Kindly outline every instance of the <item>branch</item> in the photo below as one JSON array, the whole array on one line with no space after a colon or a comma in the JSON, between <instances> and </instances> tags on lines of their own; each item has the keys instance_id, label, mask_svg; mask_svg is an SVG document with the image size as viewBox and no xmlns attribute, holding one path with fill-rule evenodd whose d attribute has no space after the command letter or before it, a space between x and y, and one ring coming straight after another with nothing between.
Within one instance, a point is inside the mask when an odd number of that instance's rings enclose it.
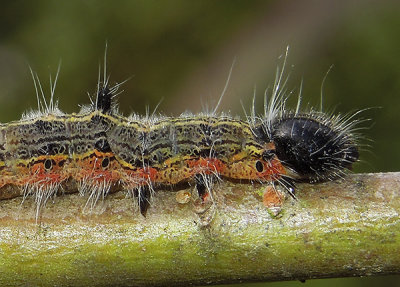
<instances>
[{"instance_id":1,"label":"branch","mask_svg":"<svg viewBox=\"0 0 400 287\"><path fill-rule=\"evenodd\" d=\"M272 216L270 210L263 205L262 192L266 189L266 185L224 183L217 186L214 195L215 209L211 208L204 214L199 213L198 204L181 204L176 200L183 192L158 191L144 219L130 199L120 192L110 195L90 212L81 212L87 199L75 194L68 194L57 197L43 209L39 224L35 224L35 209L33 199L28 199L21 205L21 197L0 201L0 286L18 285L119 286L208 284L257 281L284 280L386 274L398 274L400 269L400 173L381 174L361 174L348 176L345 180L315 185L299 185L296 193L298 200L286 199L278 216ZM208 225L204 226L200 224L210 210L216 210Z\"/></svg>"}]
</instances>

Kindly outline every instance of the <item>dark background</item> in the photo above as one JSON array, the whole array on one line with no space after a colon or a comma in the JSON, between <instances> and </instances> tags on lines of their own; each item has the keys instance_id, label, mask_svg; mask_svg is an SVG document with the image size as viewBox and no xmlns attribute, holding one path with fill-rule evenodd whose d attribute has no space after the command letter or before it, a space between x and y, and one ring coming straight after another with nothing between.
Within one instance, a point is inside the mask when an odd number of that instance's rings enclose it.
<instances>
[{"instance_id":1,"label":"dark background","mask_svg":"<svg viewBox=\"0 0 400 287\"><path fill-rule=\"evenodd\" d=\"M9 1L1 4L0 31L0 122L6 122L19 119L22 113L37 106L33 83L30 75L29 66L40 76L45 92L49 95L49 74L55 75L60 59L62 64L56 91L60 108L67 113L79 111L78 105L90 103L87 93L95 94L99 65L103 60L106 41L108 45L107 69L112 84L131 78L123 87L124 92L118 97L121 111L127 115L133 112L145 115L147 107L151 113L160 102L157 111L167 115L178 115L185 111L199 112L215 106L221 94L234 59L235 63L229 86L219 109L243 116L242 104L249 111L255 89L257 112L262 112L264 90L273 84L277 65L282 64L280 57L290 45L287 69L290 74L287 88L294 91L293 103L302 81L303 106L311 105L319 108L323 78L333 64L322 88L324 111L344 113L370 108L359 116L371 120L362 125L364 137L360 163L355 166L355 172L379 172L398 171L400 166L399 131L400 109L400 6L397 1L233 1L185 1L101 1L87 0L83 1ZM397 276L355 279L314 280L306 283L292 282L289 286L341 285L346 286L377 286L384 282L400 286ZM273 283L269 286L285 286L289 283Z\"/></svg>"}]
</instances>

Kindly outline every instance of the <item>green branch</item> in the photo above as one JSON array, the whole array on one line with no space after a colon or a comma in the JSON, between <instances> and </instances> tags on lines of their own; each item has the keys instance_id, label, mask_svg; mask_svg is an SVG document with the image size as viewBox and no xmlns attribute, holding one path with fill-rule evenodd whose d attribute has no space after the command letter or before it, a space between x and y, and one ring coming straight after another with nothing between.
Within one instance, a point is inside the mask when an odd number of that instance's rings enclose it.
<instances>
[{"instance_id":1,"label":"green branch","mask_svg":"<svg viewBox=\"0 0 400 287\"><path fill-rule=\"evenodd\" d=\"M21 205L21 197L0 201L0 286L22 285L59 286L124 286L210 284L231 282L284 280L386 274L398 274L400 269L400 173L382 174L365 174L349 176L344 180L315 185L300 185L296 193L298 200L286 199L279 214L275 217L263 204L262 193L267 187L260 185L225 183L218 186L214 193L214 205L204 213L199 212L201 206L192 202L185 204L178 203L176 197L177 193L168 191L157 192L146 218L142 217L130 198L119 192L110 195L90 212L81 212L87 199L74 194L62 195L49 202L42 212L39 226L35 222L35 207L32 199L28 199Z\"/></svg>"}]
</instances>

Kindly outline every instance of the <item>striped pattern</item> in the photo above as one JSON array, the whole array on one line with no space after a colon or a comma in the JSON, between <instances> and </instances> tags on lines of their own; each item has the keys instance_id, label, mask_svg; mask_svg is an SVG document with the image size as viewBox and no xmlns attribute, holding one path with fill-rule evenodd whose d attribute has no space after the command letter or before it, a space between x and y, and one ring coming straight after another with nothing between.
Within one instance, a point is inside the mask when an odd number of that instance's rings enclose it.
<instances>
[{"instance_id":1,"label":"striped pattern","mask_svg":"<svg viewBox=\"0 0 400 287\"><path fill-rule=\"evenodd\" d=\"M33 118L0 125L0 188L9 185L17 185L32 194L32 189L52 195L65 183L75 182L82 193L97 191L95 197L106 194L111 187L116 186L121 189L132 191L147 186L152 189L158 185L170 185L194 180L197 174L210 175L232 179L275 181L285 174L285 169L275 156L265 161L263 154L274 149L274 145L256 136L248 122L226 116L184 116L176 118L145 119L137 117L127 118L93 108L85 113L67 115L50 113Z\"/></svg>"}]
</instances>

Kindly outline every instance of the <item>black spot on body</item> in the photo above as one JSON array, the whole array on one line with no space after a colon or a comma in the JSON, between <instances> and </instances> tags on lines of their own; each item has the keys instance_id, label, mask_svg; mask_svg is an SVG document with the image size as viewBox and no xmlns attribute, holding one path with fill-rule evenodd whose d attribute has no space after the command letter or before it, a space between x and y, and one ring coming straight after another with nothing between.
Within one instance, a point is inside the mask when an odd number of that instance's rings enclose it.
<instances>
[{"instance_id":1,"label":"black spot on body","mask_svg":"<svg viewBox=\"0 0 400 287\"><path fill-rule=\"evenodd\" d=\"M52 160L50 159L46 159L44 163L44 166L46 170L50 170L51 169L53 164L52 165Z\"/></svg>"},{"instance_id":2,"label":"black spot on body","mask_svg":"<svg viewBox=\"0 0 400 287\"><path fill-rule=\"evenodd\" d=\"M98 151L106 153L107 152L111 152L111 148L107 140L103 138L98 140L95 143L95 147Z\"/></svg>"},{"instance_id":3,"label":"black spot on body","mask_svg":"<svg viewBox=\"0 0 400 287\"><path fill-rule=\"evenodd\" d=\"M264 169L262 162L258 161L256 163L256 169L258 172L262 172Z\"/></svg>"},{"instance_id":4,"label":"black spot on body","mask_svg":"<svg viewBox=\"0 0 400 287\"><path fill-rule=\"evenodd\" d=\"M104 157L106 158L103 158L102 162L102 166L103 168L107 168L110 163L110 159L108 157Z\"/></svg>"}]
</instances>

